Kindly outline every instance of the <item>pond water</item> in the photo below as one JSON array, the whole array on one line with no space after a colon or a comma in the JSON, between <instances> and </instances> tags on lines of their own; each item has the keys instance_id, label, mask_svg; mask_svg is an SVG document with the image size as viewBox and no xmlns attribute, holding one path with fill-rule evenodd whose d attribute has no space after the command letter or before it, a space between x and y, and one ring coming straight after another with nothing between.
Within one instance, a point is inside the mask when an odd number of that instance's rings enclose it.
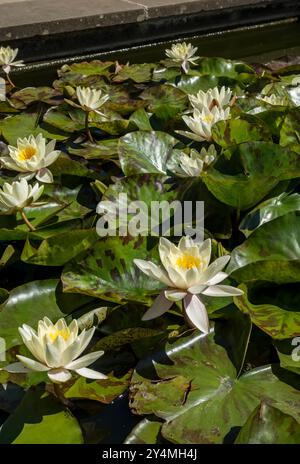
<instances>
[{"instance_id":1,"label":"pond water","mask_svg":"<svg viewBox=\"0 0 300 464\"><path fill-rule=\"evenodd\" d=\"M297 17L279 22L235 29L190 37L184 37L177 40L187 40L199 48L200 56L218 56L233 59L242 59L249 62L265 62L283 56L300 54L300 24ZM21 86L36 85L44 85L51 84L56 77L56 70L61 66L66 63L95 59L108 60L117 60L121 63L127 62L136 63L159 61L164 55L164 50L170 46L174 41L163 41L147 45L137 46L123 49L90 54L86 53L77 56L45 62L34 63L14 73L17 85Z\"/></svg>"}]
</instances>

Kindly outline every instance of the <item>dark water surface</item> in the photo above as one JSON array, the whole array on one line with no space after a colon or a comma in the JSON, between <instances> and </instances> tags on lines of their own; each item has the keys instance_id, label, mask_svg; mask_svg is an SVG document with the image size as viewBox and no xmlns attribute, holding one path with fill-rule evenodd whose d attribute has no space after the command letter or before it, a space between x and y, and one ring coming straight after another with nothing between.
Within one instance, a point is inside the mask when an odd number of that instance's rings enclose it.
<instances>
[{"instance_id":1,"label":"dark water surface","mask_svg":"<svg viewBox=\"0 0 300 464\"><path fill-rule=\"evenodd\" d=\"M264 62L287 55L300 55L300 22L298 18L292 18L287 20L224 31L190 37L181 38L180 41L187 40L197 47L199 56L218 56L233 59L241 59L251 62ZM19 87L28 86L49 85L56 77L56 70L64 64L69 63L95 59L108 60L117 60L121 63L133 63L154 62L164 58L164 50L170 46L174 41L165 41L151 44L122 49L89 54L88 52L68 58L35 63L13 73L14 79ZM101 44L98 49L101 50Z\"/></svg>"}]
</instances>

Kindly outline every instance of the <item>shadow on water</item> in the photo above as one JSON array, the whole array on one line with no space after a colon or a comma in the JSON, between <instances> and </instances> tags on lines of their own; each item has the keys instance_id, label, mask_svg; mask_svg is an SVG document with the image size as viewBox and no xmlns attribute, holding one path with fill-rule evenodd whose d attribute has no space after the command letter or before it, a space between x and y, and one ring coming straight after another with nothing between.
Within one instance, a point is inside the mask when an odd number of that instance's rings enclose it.
<instances>
[{"instance_id":1,"label":"shadow on water","mask_svg":"<svg viewBox=\"0 0 300 464\"><path fill-rule=\"evenodd\" d=\"M199 48L199 55L204 56L218 56L231 59L241 59L251 62L265 62L286 55L300 55L300 23L297 17L272 23L244 27L205 34L183 37L179 41L187 40ZM58 59L34 63L12 73L17 86L40 85L50 85L57 76L56 70L64 64L96 59L105 60L116 60L122 63L128 62L133 63L154 62L164 58L164 50L169 47L175 40L156 42L149 44L118 49L110 51L102 51Z\"/></svg>"},{"instance_id":2,"label":"shadow on water","mask_svg":"<svg viewBox=\"0 0 300 464\"><path fill-rule=\"evenodd\" d=\"M129 409L128 400L128 392L120 396L110 404L104 406L99 414L94 415L81 419L81 425L84 432L87 443L96 444L119 444L124 442L124 441L131 431L142 418L139 416L134 416Z\"/></svg>"}]
</instances>

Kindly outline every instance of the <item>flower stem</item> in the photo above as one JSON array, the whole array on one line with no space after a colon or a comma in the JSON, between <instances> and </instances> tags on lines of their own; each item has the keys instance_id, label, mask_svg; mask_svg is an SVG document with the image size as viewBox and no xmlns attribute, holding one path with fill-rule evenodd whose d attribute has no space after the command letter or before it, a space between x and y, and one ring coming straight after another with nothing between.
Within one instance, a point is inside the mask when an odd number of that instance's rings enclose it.
<instances>
[{"instance_id":1,"label":"flower stem","mask_svg":"<svg viewBox=\"0 0 300 464\"><path fill-rule=\"evenodd\" d=\"M57 399L64 405L70 408L71 409L73 405L73 403L66 398L65 397L61 385L56 383L54 383L52 384L53 388L53 392Z\"/></svg>"},{"instance_id":2,"label":"flower stem","mask_svg":"<svg viewBox=\"0 0 300 464\"><path fill-rule=\"evenodd\" d=\"M14 88L16 87L14 83L12 81L9 75L9 73L6 73L6 78L10 85Z\"/></svg>"},{"instance_id":3,"label":"flower stem","mask_svg":"<svg viewBox=\"0 0 300 464\"><path fill-rule=\"evenodd\" d=\"M94 142L94 141L89 128L89 111L86 111L85 118L85 127L87 135L89 139L93 144Z\"/></svg>"},{"instance_id":4,"label":"flower stem","mask_svg":"<svg viewBox=\"0 0 300 464\"><path fill-rule=\"evenodd\" d=\"M24 222L30 230L31 231L35 231L36 229L31 223L28 219L24 211L25 210L21 210L21 215Z\"/></svg>"}]
</instances>

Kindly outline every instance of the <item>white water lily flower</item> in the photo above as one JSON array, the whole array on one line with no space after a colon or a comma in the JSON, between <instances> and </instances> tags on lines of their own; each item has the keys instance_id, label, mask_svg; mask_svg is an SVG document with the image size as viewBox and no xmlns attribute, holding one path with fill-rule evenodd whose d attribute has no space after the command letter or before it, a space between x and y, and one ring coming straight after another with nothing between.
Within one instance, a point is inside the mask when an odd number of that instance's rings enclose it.
<instances>
[{"instance_id":1,"label":"white water lily flower","mask_svg":"<svg viewBox=\"0 0 300 464\"><path fill-rule=\"evenodd\" d=\"M102 92L101 90L93 89L89 87L76 87L76 95L81 107L84 111L94 111L101 114L98 110L110 97L107 95L103 95L101 98Z\"/></svg>"},{"instance_id":2,"label":"white water lily flower","mask_svg":"<svg viewBox=\"0 0 300 464\"><path fill-rule=\"evenodd\" d=\"M177 130L176 132L189 138L196 141L212 141L212 128L215 123L222 120L226 120L230 118L230 108L221 109L215 106L210 110L207 108L203 108L201 112L195 108L193 112L193 116L188 116L184 115L182 117L187 126L191 129L192 132Z\"/></svg>"},{"instance_id":3,"label":"white water lily flower","mask_svg":"<svg viewBox=\"0 0 300 464\"><path fill-rule=\"evenodd\" d=\"M34 186L29 185L26 179L23 178L19 181L15 181L10 184L5 182L0 192L0 210L8 212L16 209L20 210L29 205L33 203L43 194L44 186L39 186L38 182Z\"/></svg>"},{"instance_id":4,"label":"white water lily flower","mask_svg":"<svg viewBox=\"0 0 300 464\"><path fill-rule=\"evenodd\" d=\"M184 43L172 44L171 49L166 49L165 52L168 58L175 63L180 65L184 72L188 73L190 63L195 65L197 60L201 57L194 56L198 49L197 47L193 47L191 43L187 44L183 42Z\"/></svg>"},{"instance_id":5,"label":"white water lily flower","mask_svg":"<svg viewBox=\"0 0 300 464\"><path fill-rule=\"evenodd\" d=\"M204 169L205 165L209 165L215 160L217 153L215 148L213 144L208 147L208 149L202 148L200 153L193 149L191 151L189 156L182 152L179 158L179 163L180 163L179 167L175 170L176 174L186 177L186 176L191 177L198 177Z\"/></svg>"},{"instance_id":6,"label":"white water lily flower","mask_svg":"<svg viewBox=\"0 0 300 464\"><path fill-rule=\"evenodd\" d=\"M214 297L235 296L243 294L243 291L227 285L218 285L229 276L222 271L230 259L229 255L223 256L218 258L210 264L211 254L211 240L208 239L200 243L196 243L189 237L182 237L177 247L165 238L161 238L159 244L159 253L162 266L159 266L151 262L138 259L134 260L135 264L147 275L165 284L168 288L161 292L154 302L153 306L143 315L143 320L149 320L157 317L165 313L172 305L176 301L183 300L186 314L192 324L204 333L209 333L209 322L207 312L204 304L198 296L200 294Z\"/></svg>"},{"instance_id":7,"label":"white water lily flower","mask_svg":"<svg viewBox=\"0 0 300 464\"><path fill-rule=\"evenodd\" d=\"M285 106L289 105L290 101L289 100L285 95L285 97L281 97L274 95L276 94L272 94L269 96L264 96L260 95L255 98L258 98L256 99L264 102L274 106Z\"/></svg>"},{"instance_id":8,"label":"white water lily flower","mask_svg":"<svg viewBox=\"0 0 300 464\"><path fill-rule=\"evenodd\" d=\"M53 182L53 175L47 167L56 161L61 151L54 150L56 142L55 140L50 141L46 146L46 139L40 134L35 138L32 134L27 138L22 139L20 138L17 139L17 147L12 146L8 146L9 154L10 155L1 157L1 162L4 167L25 174L25 176L28 180L35 176L40 182L49 183Z\"/></svg>"},{"instance_id":9,"label":"white water lily flower","mask_svg":"<svg viewBox=\"0 0 300 464\"><path fill-rule=\"evenodd\" d=\"M68 327L63 317L55 325L46 317L38 323L38 328L37 332L31 327L25 324L19 328L19 331L24 343L36 360L19 355L16 357L21 361L5 367L5 371L17 373L35 371L46 372L51 381L55 383L59 383L66 382L72 378L71 370L82 376L91 379L106 379L105 375L99 372L86 368L104 354L103 350L80 356L89 344L93 336L96 327L94 327L86 331L85 329L78 335L78 322L74 319Z\"/></svg>"},{"instance_id":10,"label":"white water lily flower","mask_svg":"<svg viewBox=\"0 0 300 464\"><path fill-rule=\"evenodd\" d=\"M1 65L3 70L7 75L10 71L12 66L17 66L15 67L24 66L23 60L15 61L14 61L18 53L18 48L16 49L12 49L12 48L8 46L9 47L0 47L0 67Z\"/></svg>"},{"instance_id":11,"label":"white water lily flower","mask_svg":"<svg viewBox=\"0 0 300 464\"><path fill-rule=\"evenodd\" d=\"M210 89L206 92L201 90L195 95L189 95L189 99L192 106L200 111L206 108L210 110L215 106L220 107L218 108L224 109L224 107L228 106L232 98L232 91L224 86L223 86L219 92L218 86L213 88L214 89Z\"/></svg>"}]
</instances>

